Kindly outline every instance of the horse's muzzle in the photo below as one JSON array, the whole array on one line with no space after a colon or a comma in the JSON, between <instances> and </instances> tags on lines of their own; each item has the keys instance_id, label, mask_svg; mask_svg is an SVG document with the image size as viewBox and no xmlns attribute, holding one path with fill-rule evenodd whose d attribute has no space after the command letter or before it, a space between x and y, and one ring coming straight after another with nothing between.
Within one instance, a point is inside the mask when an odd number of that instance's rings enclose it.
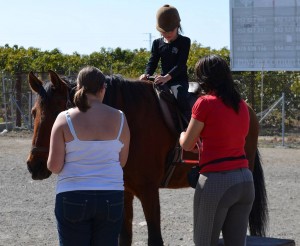
<instances>
[{"instance_id":1,"label":"horse's muzzle","mask_svg":"<svg viewBox=\"0 0 300 246\"><path fill-rule=\"evenodd\" d=\"M27 168L32 177L33 180L40 180L47 179L52 174L51 171L50 172L45 165L45 168L41 162L37 164L37 163L33 166L31 165L33 164L28 161L27 162Z\"/></svg>"}]
</instances>

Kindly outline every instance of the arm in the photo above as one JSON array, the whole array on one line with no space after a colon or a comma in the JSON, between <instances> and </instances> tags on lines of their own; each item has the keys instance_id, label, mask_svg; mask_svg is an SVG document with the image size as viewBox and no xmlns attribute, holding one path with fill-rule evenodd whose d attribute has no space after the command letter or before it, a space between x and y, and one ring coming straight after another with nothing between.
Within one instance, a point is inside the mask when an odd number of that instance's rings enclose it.
<instances>
[{"instance_id":1,"label":"arm","mask_svg":"<svg viewBox=\"0 0 300 246\"><path fill-rule=\"evenodd\" d=\"M151 51L151 55L148 62L146 66L145 74L148 75L152 76L154 73L158 65L160 58L160 56L158 50L158 40L154 40L152 46Z\"/></svg>"},{"instance_id":2,"label":"arm","mask_svg":"<svg viewBox=\"0 0 300 246\"><path fill-rule=\"evenodd\" d=\"M130 132L129 128L125 115L124 116L124 123L122 131L120 138L120 140L124 145L119 155L120 163L120 164L123 168L126 164L128 157L130 141Z\"/></svg>"},{"instance_id":3,"label":"arm","mask_svg":"<svg viewBox=\"0 0 300 246\"><path fill-rule=\"evenodd\" d=\"M61 113L62 114L59 114L53 125L51 133L49 154L47 162L47 168L52 172L56 174L60 172L63 167L65 158L65 143L63 129L64 126L66 121L65 119L65 115Z\"/></svg>"},{"instance_id":4,"label":"arm","mask_svg":"<svg viewBox=\"0 0 300 246\"><path fill-rule=\"evenodd\" d=\"M181 133L179 140L180 145L184 150L189 151L193 150L197 141L199 138L201 132L202 132L204 125L204 123L197 120L193 118L191 118L188 127L186 131Z\"/></svg>"}]
</instances>

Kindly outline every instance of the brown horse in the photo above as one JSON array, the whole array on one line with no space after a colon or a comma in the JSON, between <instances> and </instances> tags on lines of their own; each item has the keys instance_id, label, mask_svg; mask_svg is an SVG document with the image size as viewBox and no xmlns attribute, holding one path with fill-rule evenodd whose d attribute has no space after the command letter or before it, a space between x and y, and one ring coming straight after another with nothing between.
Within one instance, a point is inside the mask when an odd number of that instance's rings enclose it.
<instances>
[{"instance_id":1,"label":"brown horse","mask_svg":"<svg viewBox=\"0 0 300 246\"><path fill-rule=\"evenodd\" d=\"M124 221L120 238L120 245L132 245L133 198L137 197L141 202L148 228L148 245L164 245L161 234L160 217L159 188L161 188L167 169L166 161L168 154L174 147L178 139L163 120L162 113L151 82L139 81L129 81L117 76L107 77L108 88L103 102L121 110L126 114L131 133L131 143L128 161L124 170L125 192L125 212ZM32 149L27 161L27 167L33 179L47 179L51 174L46 166L51 128L58 113L72 106L72 99L74 92L75 84L49 70L50 76L50 81L42 82L33 73L29 73L29 83L32 90L38 94L32 113L34 120L34 130L32 142ZM254 166L254 176L256 191L256 199L250 216L249 225L251 235L264 236L267 219L266 193L263 173L257 149L258 123L254 111L250 110L251 121L249 134L245 148L247 157L252 169ZM182 163L177 165L166 188L181 188L188 187L187 173L192 166Z\"/></svg>"}]
</instances>

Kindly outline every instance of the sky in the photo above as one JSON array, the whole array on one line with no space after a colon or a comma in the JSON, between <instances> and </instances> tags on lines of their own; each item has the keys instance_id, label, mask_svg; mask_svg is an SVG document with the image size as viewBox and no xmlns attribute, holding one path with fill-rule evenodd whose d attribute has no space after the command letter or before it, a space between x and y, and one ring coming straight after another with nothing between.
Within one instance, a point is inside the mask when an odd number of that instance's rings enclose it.
<instances>
[{"instance_id":1,"label":"sky","mask_svg":"<svg viewBox=\"0 0 300 246\"><path fill-rule=\"evenodd\" d=\"M75 52L88 55L101 49L114 49L118 47L131 50L143 48L150 49L152 41L161 36L156 29L156 11L165 4L170 4L177 8L179 12L184 36L188 36L193 43L195 41L205 47L209 47L213 49L229 48L230 40L229 0L122 0L0 0L0 46L7 44L11 46L15 45L22 46L26 49L30 47L38 48L42 51L58 49L65 54L71 54Z\"/></svg>"}]
</instances>

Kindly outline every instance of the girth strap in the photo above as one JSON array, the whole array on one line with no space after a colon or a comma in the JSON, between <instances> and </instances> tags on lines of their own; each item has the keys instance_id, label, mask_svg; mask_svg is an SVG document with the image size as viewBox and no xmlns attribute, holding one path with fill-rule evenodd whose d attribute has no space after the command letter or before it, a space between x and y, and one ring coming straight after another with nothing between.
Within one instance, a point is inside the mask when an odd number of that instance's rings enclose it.
<instances>
[{"instance_id":1,"label":"girth strap","mask_svg":"<svg viewBox=\"0 0 300 246\"><path fill-rule=\"evenodd\" d=\"M182 162L182 158L181 160L182 154L182 149L179 144L179 141L177 141L177 143L174 149L169 153L167 162L165 163L168 165L167 170L162 183L162 187L165 188L167 187L174 171L178 163Z\"/></svg>"}]
</instances>

